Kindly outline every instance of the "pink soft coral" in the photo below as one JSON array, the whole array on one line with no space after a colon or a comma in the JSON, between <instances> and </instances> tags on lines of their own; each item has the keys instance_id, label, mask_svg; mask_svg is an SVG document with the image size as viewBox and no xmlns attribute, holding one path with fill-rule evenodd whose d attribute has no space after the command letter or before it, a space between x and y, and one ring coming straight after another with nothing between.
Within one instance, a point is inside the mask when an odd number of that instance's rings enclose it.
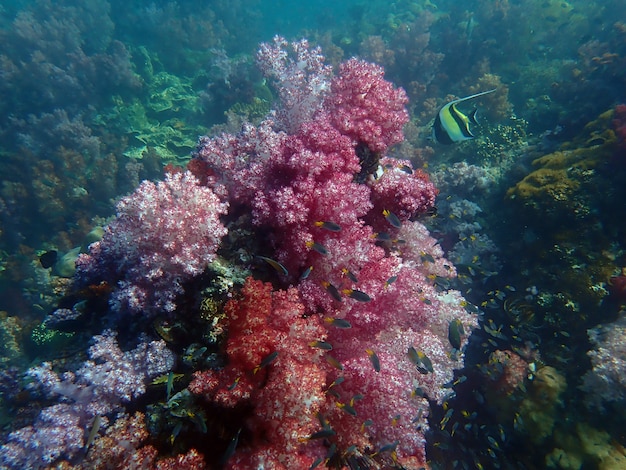
<instances>
[{"instance_id":1,"label":"pink soft coral","mask_svg":"<svg viewBox=\"0 0 626 470\"><path fill-rule=\"evenodd\" d=\"M228 232L218 217L226 212L227 204L220 201L210 188L201 186L190 172L167 174L165 180L156 184L145 180L133 194L121 199L117 205L118 216L106 229L102 240L91 245L89 255L81 255L77 263L78 277L83 284L104 281L116 286L111 301L114 310L150 313L162 310L172 312L175 308L175 297L183 291L183 282L201 273L214 258L221 239Z\"/></svg>"},{"instance_id":2,"label":"pink soft coral","mask_svg":"<svg viewBox=\"0 0 626 470\"><path fill-rule=\"evenodd\" d=\"M404 140L403 127L408 121L409 117L405 105L409 102L406 94L402 88L394 88L392 84L384 79L384 69L380 66L353 58L340 65L339 74L331 83L331 93L325 103L325 109L330 114L332 123L340 132L351 137L355 143L364 143L374 152L384 153L390 146Z\"/></svg>"}]
</instances>

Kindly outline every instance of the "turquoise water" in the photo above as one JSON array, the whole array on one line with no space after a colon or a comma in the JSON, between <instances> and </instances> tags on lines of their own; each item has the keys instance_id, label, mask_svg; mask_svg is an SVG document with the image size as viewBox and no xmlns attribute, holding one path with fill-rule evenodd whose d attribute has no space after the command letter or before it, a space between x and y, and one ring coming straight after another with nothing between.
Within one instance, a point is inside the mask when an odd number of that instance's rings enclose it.
<instances>
[{"instance_id":1,"label":"turquoise water","mask_svg":"<svg viewBox=\"0 0 626 470\"><path fill-rule=\"evenodd\" d=\"M103 449L124 441L112 467L128 466L129 449L143 449L147 469L156 461L197 450L207 468L242 467L242 455L278 444L251 424L256 401L239 402L234 413L209 400L201 400L188 391L193 374L200 371L228 371L228 299L236 299L248 276L272 283L277 293L291 286L304 293L308 263L280 248L282 233L290 233L277 215L272 223L255 224L247 203L219 192L218 184L245 185L247 182L198 165L198 157L188 168L231 205L220 216L229 233L214 248L220 263L131 282L133 267L147 261L131 249L145 234L141 227L100 263L97 275L75 274L76 259L122 211L116 204L144 181L163 181L165 175L185 168L197 150L199 137L228 133L244 140L246 125L259 126L271 109L279 109L276 129L296 135L297 121L285 120L285 97L275 76L263 76L255 58L260 45L277 35L295 41L306 38L311 47L319 46L334 76L340 75L340 64L353 57L378 64L387 80L407 93L405 140L380 153L365 140L354 141L362 172L354 180L374 187L379 159L386 155L403 161L410 176L427 175L439 191L433 207L405 217L424 226L443 251L420 250L415 261L430 287L440 296L457 290L464 299L460 304L479 327L461 333L463 356L439 379L437 396L425 394L415 433L425 438L426 463L403 452L404 441L381 451L383 442L365 427L353 435L338 433L311 440L327 452L317 465L338 468L626 468L626 438L622 425L625 384L624 302L626 302L626 5L622 1L187 2L92 1L7 1L0 7L0 464L9 468L44 467L64 462L84 469L109 458ZM134 379L130 399L78 394L94 378L86 371L104 363L145 362L137 348L162 340L169 350L161 367ZM371 213L358 216L388 257L407 260L411 250L392 234L397 228L388 216L379 224ZM475 138L446 144L433 139L432 125L450 101L495 88L493 93L459 103L449 123ZM121 301L124 283L166 289L169 303L159 298L135 312ZM64 389L45 387L41 363L58 373L78 374ZM119 429L131 416L145 424L144 436L127 445ZM76 421L59 425L57 413L47 423L41 414L55 406L68 406ZM50 449L50 458L33 457L19 463L9 452L28 453L29 446ZM361 290L347 291L323 284L331 297L364 301ZM105 344L116 351L114 359L88 353L90 345ZM426 265L455 265L456 277L428 271ZM333 220L319 220L324 237L340 236ZM462 353L447 336L456 332L440 331L449 356ZM89 401L111 400L110 408L90 410ZM164 271L171 268L167 254L153 263ZM267 353L261 371L280 365ZM309 249L324 257L325 246L311 242ZM308 417L325 431L324 417ZM336 398L339 409L345 411L346 397ZM315 315L334 315L319 305ZM49 314L64 308L65 320ZM476 109L476 122L463 121ZM341 279L360 277L348 270ZM190 241L204 227L184 236ZM306 439L292 441L306 449Z\"/></svg>"}]
</instances>

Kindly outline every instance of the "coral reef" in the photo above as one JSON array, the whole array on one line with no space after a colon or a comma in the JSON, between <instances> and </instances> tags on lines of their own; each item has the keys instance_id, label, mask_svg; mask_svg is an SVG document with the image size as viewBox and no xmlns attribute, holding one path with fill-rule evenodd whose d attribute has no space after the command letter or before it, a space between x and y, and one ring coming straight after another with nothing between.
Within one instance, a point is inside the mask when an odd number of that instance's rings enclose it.
<instances>
[{"instance_id":1,"label":"coral reef","mask_svg":"<svg viewBox=\"0 0 626 470\"><path fill-rule=\"evenodd\" d=\"M173 457L158 460L167 432L170 447L180 433L191 435L190 426L223 440L220 427L239 427L223 458L228 467L271 465L275 468L306 468L325 460L329 466L351 465L363 459L418 469L426 464L425 443L429 402L441 403L449 393L445 387L463 365L465 345L478 320L466 311L461 293L445 287L441 280L454 278L457 272L418 218L432 209L437 191L424 171L414 170L409 160L387 157L388 148L404 140L402 129L408 118L405 92L384 79L383 68L354 58L340 65L333 77L318 49L309 49L305 40L291 45L279 37L272 45L262 45L258 58L276 87L281 103L259 125L245 124L239 133L202 138L187 171L170 168L162 182L143 181L133 193L117 202L117 215L78 259L72 295L98 292L83 303L71 298L40 325L41 336L95 316L94 306L108 302L112 313L99 321L116 326L140 318L130 329L146 332L151 321L157 334L182 350L184 367L195 370L193 381L173 395L174 373L167 375L167 403L149 406L150 429L158 438L149 444L138 415L114 417L145 392L146 381L173 368L173 355L163 342L142 337L138 347L123 353L112 330L95 337L88 362L59 376L48 362L28 372L38 382L29 391L56 403L43 409L35 424L13 431L1 452L8 467L73 460L86 444L95 446L89 461L96 465L107 455L117 464L169 468L200 467L206 459L188 445L174 448ZM273 284L248 277L239 293L233 286L238 264L254 258L269 268L261 274ZM137 432L125 450L103 447L119 432ZM84 430L93 422L93 435L86 443ZM45 452L26 453L30 446L45 448ZM221 249L216 269L208 269Z\"/></svg>"},{"instance_id":2,"label":"coral reef","mask_svg":"<svg viewBox=\"0 0 626 470\"><path fill-rule=\"evenodd\" d=\"M613 111L602 114L587 125L582 133L571 141L563 144L560 149L533 161L537 168L507 191L507 199L517 212L515 217L527 225L521 242L538 257L544 260L543 267L547 272L560 273L559 277L549 276L545 278L543 288L553 293L542 296L543 307L550 305L553 313L558 305L571 330L574 322L566 311L582 312L577 324L578 331L586 336L586 330L596 323L584 324L594 316L591 312L603 313L598 307L609 292L603 286L618 270L616 259L620 254L618 247L603 249L611 245L606 239L624 231L622 220L612 217L623 199L622 186L615 183L623 176L623 168L614 158L618 144L612 128ZM579 255L588 261L584 269L579 269ZM535 237L542 233L542 243Z\"/></svg>"},{"instance_id":3,"label":"coral reef","mask_svg":"<svg viewBox=\"0 0 626 470\"><path fill-rule=\"evenodd\" d=\"M408 99L404 90L395 87L389 82L384 79L384 72L383 68L370 63L354 59L350 59L340 65L339 74L331 83L331 94L324 104L333 126L344 135L349 136L355 143L364 143L373 152L384 153L389 146L398 143L404 139L402 128L408 121L408 113L405 108Z\"/></svg>"},{"instance_id":4,"label":"coral reef","mask_svg":"<svg viewBox=\"0 0 626 470\"><path fill-rule=\"evenodd\" d=\"M3 431L2 467L114 468L221 468L227 466L467 468L624 468L622 349L619 337L626 297L625 148L626 37L624 0L578 0L442 2L429 1L280 3L251 1L147 2L140 0L18 0L0 5L0 331L0 425ZM431 121L446 100L497 87L479 104L476 140L444 149L429 140ZM155 377L137 372L158 335L178 359L172 373ZM103 240L82 240L94 226L108 226ZM261 45L255 61L251 50L278 30L284 35Z\"/></svg>"}]
</instances>

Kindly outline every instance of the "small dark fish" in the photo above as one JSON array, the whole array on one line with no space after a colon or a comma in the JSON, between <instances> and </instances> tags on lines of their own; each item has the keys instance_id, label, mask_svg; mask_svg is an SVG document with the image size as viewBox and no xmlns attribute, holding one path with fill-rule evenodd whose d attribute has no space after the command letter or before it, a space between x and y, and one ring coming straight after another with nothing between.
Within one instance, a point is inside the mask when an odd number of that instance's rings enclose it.
<instances>
[{"instance_id":1,"label":"small dark fish","mask_svg":"<svg viewBox=\"0 0 626 470\"><path fill-rule=\"evenodd\" d=\"M416 396L422 398L426 397L426 393L421 387L417 387L411 392L412 396Z\"/></svg>"},{"instance_id":2,"label":"small dark fish","mask_svg":"<svg viewBox=\"0 0 626 470\"><path fill-rule=\"evenodd\" d=\"M490 319L488 322L483 325L483 328L486 333L495 338L505 340L507 339L505 335L501 332L503 325L498 326Z\"/></svg>"},{"instance_id":3,"label":"small dark fish","mask_svg":"<svg viewBox=\"0 0 626 470\"><path fill-rule=\"evenodd\" d=\"M439 276L435 276L433 280L435 286L444 290L446 290L450 288L451 287L451 283L450 279L445 277Z\"/></svg>"},{"instance_id":4,"label":"small dark fish","mask_svg":"<svg viewBox=\"0 0 626 470\"><path fill-rule=\"evenodd\" d=\"M453 425L451 429L451 436L455 436L454 435L459 426L459 422L457 420Z\"/></svg>"},{"instance_id":5,"label":"small dark fish","mask_svg":"<svg viewBox=\"0 0 626 470\"><path fill-rule=\"evenodd\" d=\"M323 320L330 326L347 329L345 328L351 328L351 324L346 320L344 319L329 317L327 317Z\"/></svg>"},{"instance_id":6,"label":"small dark fish","mask_svg":"<svg viewBox=\"0 0 626 470\"><path fill-rule=\"evenodd\" d=\"M239 428L238 430L231 440L221 460L222 465L225 465L228 461L234 454L237 446L238 445L238 441L242 428Z\"/></svg>"},{"instance_id":7,"label":"small dark fish","mask_svg":"<svg viewBox=\"0 0 626 470\"><path fill-rule=\"evenodd\" d=\"M317 348L324 350L332 350L333 348L331 344L323 341L316 340L309 343L309 346Z\"/></svg>"},{"instance_id":8,"label":"small dark fish","mask_svg":"<svg viewBox=\"0 0 626 470\"><path fill-rule=\"evenodd\" d=\"M320 424L321 428L326 429L330 427L329 424L328 420L324 417L322 413L318 412L316 414L317 419Z\"/></svg>"},{"instance_id":9,"label":"small dark fish","mask_svg":"<svg viewBox=\"0 0 626 470\"><path fill-rule=\"evenodd\" d=\"M345 381L345 377L341 376L339 376L330 384L329 388L339 385Z\"/></svg>"},{"instance_id":10,"label":"small dark fish","mask_svg":"<svg viewBox=\"0 0 626 470\"><path fill-rule=\"evenodd\" d=\"M288 275L288 270L279 262L273 259L263 256L258 255L257 257L267 263L278 272L283 275L286 276Z\"/></svg>"},{"instance_id":11,"label":"small dark fish","mask_svg":"<svg viewBox=\"0 0 626 470\"><path fill-rule=\"evenodd\" d=\"M378 454L386 452L391 452L395 451L399 443L399 441L394 441L394 442L386 444L380 447L375 454Z\"/></svg>"},{"instance_id":12,"label":"small dark fish","mask_svg":"<svg viewBox=\"0 0 626 470\"><path fill-rule=\"evenodd\" d=\"M387 279L387 281L385 283L385 287L387 287L396 281L398 277L399 276L395 275Z\"/></svg>"},{"instance_id":13,"label":"small dark fish","mask_svg":"<svg viewBox=\"0 0 626 470\"><path fill-rule=\"evenodd\" d=\"M343 268L342 271L342 273L346 275L354 284L358 283L358 279L349 269L345 268Z\"/></svg>"},{"instance_id":14,"label":"small dark fish","mask_svg":"<svg viewBox=\"0 0 626 470\"><path fill-rule=\"evenodd\" d=\"M484 405L486 400L482 393L477 390L474 389L472 392L473 395L476 400L477 403L481 405Z\"/></svg>"},{"instance_id":15,"label":"small dark fish","mask_svg":"<svg viewBox=\"0 0 626 470\"><path fill-rule=\"evenodd\" d=\"M208 430L205 419L202 413L197 413L189 412L187 415L194 423L199 431L206 434Z\"/></svg>"},{"instance_id":16,"label":"small dark fish","mask_svg":"<svg viewBox=\"0 0 626 470\"><path fill-rule=\"evenodd\" d=\"M441 429L443 430L449 421L453 413L454 413L454 409L453 408L449 408L446 413L442 419L440 423Z\"/></svg>"},{"instance_id":17,"label":"small dark fish","mask_svg":"<svg viewBox=\"0 0 626 470\"><path fill-rule=\"evenodd\" d=\"M305 271L301 274L300 279L300 280L304 280L308 278L311 273L313 269L313 267L312 265L305 269Z\"/></svg>"},{"instance_id":18,"label":"small dark fish","mask_svg":"<svg viewBox=\"0 0 626 470\"><path fill-rule=\"evenodd\" d=\"M463 324L459 319L453 319L449 324L448 333L448 337L449 341L453 348L459 350L461 347L461 337L464 333Z\"/></svg>"},{"instance_id":19,"label":"small dark fish","mask_svg":"<svg viewBox=\"0 0 626 470\"><path fill-rule=\"evenodd\" d=\"M353 416L357 416L357 413L355 409L350 404L344 403L336 402L337 407L341 409L347 413Z\"/></svg>"},{"instance_id":20,"label":"small dark fish","mask_svg":"<svg viewBox=\"0 0 626 470\"><path fill-rule=\"evenodd\" d=\"M278 355L278 351L274 351L265 357L258 366L254 369L253 373L256 374L259 370L268 366L274 362L277 359Z\"/></svg>"},{"instance_id":21,"label":"small dark fish","mask_svg":"<svg viewBox=\"0 0 626 470\"><path fill-rule=\"evenodd\" d=\"M353 289L345 289L341 291L347 296L351 298L360 302L369 302L371 299L368 294L365 293L359 290Z\"/></svg>"},{"instance_id":22,"label":"small dark fish","mask_svg":"<svg viewBox=\"0 0 626 470\"><path fill-rule=\"evenodd\" d=\"M102 420L102 416L98 415L94 418L93 423L91 429L84 447L85 454L88 451L95 438L98 433Z\"/></svg>"},{"instance_id":23,"label":"small dark fish","mask_svg":"<svg viewBox=\"0 0 626 470\"><path fill-rule=\"evenodd\" d=\"M166 389L166 402L169 402L173 388L174 374L172 371L170 371L167 378Z\"/></svg>"},{"instance_id":24,"label":"small dark fish","mask_svg":"<svg viewBox=\"0 0 626 470\"><path fill-rule=\"evenodd\" d=\"M43 268L47 269L52 267L56 264L58 257L58 252L55 250L49 250L39 256L39 260Z\"/></svg>"},{"instance_id":25,"label":"small dark fish","mask_svg":"<svg viewBox=\"0 0 626 470\"><path fill-rule=\"evenodd\" d=\"M342 364L335 358L329 354L326 354L325 357L326 361L333 367L339 370L343 370L344 369Z\"/></svg>"},{"instance_id":26,"label":"small dark fish","mask_svg":"<svg viewBox=\"0 0 626 470\"><path fill-rule=\"evenodd\" d=\"M383 242L390 241L391 241L391 237L388 233L384 232L379 232L375 234L374 235L375 240L380 241L385 241Z\"/></svg>"},{"instance_id":27,"label":"small dark fish","mask_svg":"<svg viewBox=\"0 0 626 470\"><path fill-rule=\"evenodd\" d=\"M336 287L334 285L327 281L322 281L322 285L331 296L333 299L339 302L342 302L342 298L340 293Z\"/></svg>"},{"instance_id":28,"label":"small dark fish","mask_svg":"<svg viewBox=\"0 0 626 470\"><path fill-rule=\"evenodd\" d=\"M323 439L331 437L335 435L336 435L336 433L333 429L329 428L325 428L312 434L307 438L308 440Z\"/></svg>"},{"instance_id":29,"label":"small dark fish","mask_svg":"<svg viewBox=\"0 0 626 470\"><path fill-rule=\"evenodd\" d=\"M171 433L169 437L170 446L171 445L173 445L176 439L180 433L182 429L183 425L183 421L179 421L174 428Z\"/></svg>"},{"instance_id":30,"label":"small dark fish","mask_svg":"<svg viewBox=\"0 0 626 470\"><path fill-rule=\"evenodd\" d=\"M307 247L315 251L324 256L328 255L328 250L322 245L316 242L309 241L306 244Z\"/></svg>"},{"instance_id":31,"label":"small dark fish","mask_svg":"<svg viewBox=\"0 0 626 470\"><path fill-rule=\"evenodd\" d=\"M435 260L433 256L429 253L422 251L420 256L423 263L424 262L428 262L434 264L435 262Z\"/></svg>"},{"instance_id":32,"label":"small dark fish","mask_svg":"<svg viewBox=\"0 0 626 470\"><path fill-rule=\"evenodd\" d=\"M309 470L313 470L319 466L324 460L322 457L318 457L311 465L309 468Z\"/></svg>"},{"instance_id":33,"label":"small dark fish","mask_svg":"<svg viewBox=\"0 0 626 470\"><path fill-rule=\"evenodd\" d=\"M405 164L404 164L400 166L400 170L407 174L412 175L413 173L413 169L409 166Z\"/></svg>"},{"instance_id":34,"label":"small dark fish","mask_svg":"<svg viewBox=\"0 0 626 470\"><path fill-rule=\"evenodd\" d=\"M241 377L237 377L233 382L227 389L228 391L232 391L238 384L241 379Z\"/></svg>"},{"instance_id":35,"label":"small dark fish","mask_svg":"<svg viewBox=\"0 0 626 470\"><path fill-rule=\"evenodd\" d=\"M337 452L337 448L336 443L332 442L328 449L327 454L326 452L325 460L327 463L332 460L335 456Z\"/></svg>"},{"instance_id":36,"label":"small dark fish","mask_svg":"<svg viewBox=\"0 0 626 470\"><path fill-rule=\"evenodd\" d=\"M467 376L463 376L465 375L458 377L453 383L455 386L459 384L463 383L467 380Z\"/></svg>"},{"instance_id":37,"label":"small dark fish","mask_svg":"<svg viewBox=\"0 0 626 470\"><path fill-rule=\"evenodd\" d=\"M461 413L463 417L469 420L472 420L476 418L477 416L477 412L471 412L468 410L462 410Z\"/></svg>"},{"instance_id":38,"label":"small dark fish","mask_svg":"<svg viewBox=\"0 0 626 470\"><path fill-rule=\"evenodd\" d=\"M431 361L422 351L418 351L411 345L408 349L408 355L411 361L415 364L417 368L420 373L425 374L429 372L431 373L434 371L433 366Z\"/></svg>"},{"instance_id":39,"label":"small dark fish","mask_svg":"<svg viewBox=\"0 0 626 470\"><path fill-rule=\"evenodd\" d=\"M316 228L317 227L323 228L332 232L340 232L341 230L341 226L333 222L329 221L319 221L315 222L315 224Z\"/></svg>"},{"instance_id":40,"label":"small dark fish","mask_svg":"<svg viewBox=\"0 0 626 470\"><path fill-rule=\"evenodd\" d=\"M392 212L386 209L382 211L385 218L389 224L398 229L402 227L402 223L398 217Z\"/></svg>"},{"instance_id":41,"label":"small dark fish","mask_svg":"<svg viewBox=\"0 0 626 470\"><path fill-rule=\"evenodd\" d=\"M380 365L380 361L376 353L371 349L366 349L366 353L367 353L374 369L376 372L380 372L381 367Z\"/></svg>"}]
</instances>

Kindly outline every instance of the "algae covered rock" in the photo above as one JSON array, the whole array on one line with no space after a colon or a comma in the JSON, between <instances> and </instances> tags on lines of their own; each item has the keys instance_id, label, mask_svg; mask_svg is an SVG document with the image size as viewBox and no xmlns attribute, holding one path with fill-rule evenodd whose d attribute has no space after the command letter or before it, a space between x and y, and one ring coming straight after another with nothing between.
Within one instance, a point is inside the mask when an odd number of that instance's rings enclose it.
<instances>
[{"instance_id":1,"label":"algae covered rock","mask_svg":"<svg viewBox=\"0 0 626 470\"><path fill-rule=\"evenodd\" d=\"M589 214L593 208L594 198L604 196L600 191L603 185L604 174L598 172L600 166L607 164L614 154L617 140L611 126L612 111L608 111L587 125L582 134L570 142L563 144L559 150L536 159L531 163L535 169L507 191L507 197L512 200L516 200L527 208L552 216L582 218Z\"/></svg>"}]
</instances>

